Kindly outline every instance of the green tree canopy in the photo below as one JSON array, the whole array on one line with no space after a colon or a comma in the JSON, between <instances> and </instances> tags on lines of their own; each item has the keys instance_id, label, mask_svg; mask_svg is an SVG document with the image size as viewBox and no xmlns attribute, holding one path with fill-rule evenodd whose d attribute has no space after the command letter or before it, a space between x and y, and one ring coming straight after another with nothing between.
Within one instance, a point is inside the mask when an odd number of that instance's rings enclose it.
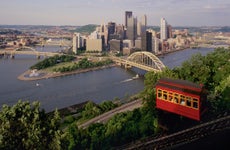
<instances>
[{"instance_id":1,"label":"green tree canopy","mask_svg":"<svg viewBox=\"0 0 230 150\"><path fill-rule=\"evenodd\" d=\"M12 107L4 104L0 113L0 149L21 149L25 150L30 149L60 149L60 138L59 123L60 119L57 111L52 115L46 114L44 110L40 110L40 103L36 101L31 104L27 101L23 101L19 100L17 104L13 105Z\"/></svg>"}]
</instances>

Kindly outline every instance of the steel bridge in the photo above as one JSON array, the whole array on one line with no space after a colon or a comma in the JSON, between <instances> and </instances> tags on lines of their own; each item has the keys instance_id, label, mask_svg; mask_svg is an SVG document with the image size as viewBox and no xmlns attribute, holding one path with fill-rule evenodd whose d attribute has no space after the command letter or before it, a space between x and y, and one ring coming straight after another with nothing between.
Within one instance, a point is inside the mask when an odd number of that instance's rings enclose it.
<instances>
[{"instance_id":1,"label":"steel bridge","mask_svg":"<svg viewBox=\"0 0 230 150\"><path fill-rule=\"evenodd\" d=\"M126 69L127 68L135 67L146 71L151 71L158 72L162 71L165 67L165 65L160 61L158 57L157 57L153 54L149 52L143 51L139 52L136 52L132 54L128 57L126 59L112 56L113 61L114 61L119 65L121 66L124 65Z\"/></svg>"},{"instance_id":2,"label":"steel bridge","mask_svg":"<svg viewBox=\"0 0 230 150\"><path fill-rule=\"evenodd\" d=\"M17 48L13 50L0 50L0 54L4 55L4 57L6 57L10 56L10 58L15 58L15 55L35 55L38 59L42 56L46 57L50 57L56 55L62 55L64 54L53 52L42 52L38 51L35 49L31 47L23 46L18 48Z\"/></svg>"}]
</instances>

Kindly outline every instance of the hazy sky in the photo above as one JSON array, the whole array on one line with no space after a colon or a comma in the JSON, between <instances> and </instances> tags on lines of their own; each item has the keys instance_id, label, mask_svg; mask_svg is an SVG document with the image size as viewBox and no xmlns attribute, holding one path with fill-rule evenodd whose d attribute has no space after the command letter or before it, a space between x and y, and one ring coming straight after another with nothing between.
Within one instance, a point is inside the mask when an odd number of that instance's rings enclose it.
<instances>
[{"instance_id":1,"label":"hazy sky","mask_svg":"<svg viewBox=\"0 0 230 150\"><path fill-rule=\"evenodd\" d=\"M105 22L114 21L119 24L124 24L124 17L125 11L133 11L133 15L139 17L146 14L148 19L147 24L160 26L160 18L162 17L166 18L167 22L173 26L201 26L206 25L211 26L215 25L230 26L230 0L0 0L0 24L9 24L32 25L75 25L98 24Z\"/></svg>"}]
</instances>

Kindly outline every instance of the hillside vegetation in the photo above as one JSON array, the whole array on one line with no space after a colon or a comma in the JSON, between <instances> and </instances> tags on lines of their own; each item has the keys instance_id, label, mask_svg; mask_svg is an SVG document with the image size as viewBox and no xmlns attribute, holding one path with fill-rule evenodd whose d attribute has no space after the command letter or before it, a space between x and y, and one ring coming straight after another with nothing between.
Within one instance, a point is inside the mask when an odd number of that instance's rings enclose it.
<instances>
[{"instance_id":1,"label":"hillside vegetation","mask_svg":"<svg viewBox=\"0 0 230 150\"><path fill-rule=\"evenodd\" d=\"M95 31L95 30L98 25L90 24L89 25L85 25L80 27L73 31L74 32L76 32L89 35L91 33L94 31Z\"/></svg>"}]
</instances>

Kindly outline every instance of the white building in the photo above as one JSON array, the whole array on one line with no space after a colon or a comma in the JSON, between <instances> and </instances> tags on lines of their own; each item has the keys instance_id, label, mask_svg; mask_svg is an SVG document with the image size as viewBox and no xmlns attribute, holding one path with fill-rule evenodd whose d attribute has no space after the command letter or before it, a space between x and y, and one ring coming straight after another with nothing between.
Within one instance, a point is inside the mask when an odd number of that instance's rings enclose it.
<instances>
[{"instance_id":1,"label":"white building","mask_svg":"<svg viewBox=\"0 0 230 150\"><path fill-rule=\"evenodd\" d=\"M159 54L159 49L160 39L159 39L156 37L152 37L152 49L154 53L155 54Z\"/></svg>"},{"instance_id":2,"label":"white building","mask_svg":"<svg viewBox=\"0 0 230 150\"><path fill-rule=\"evenodd\" d=\"M161 41L168 39L167 38L167 20L166 22L165 18L161 18L161 22L160 31L160 35L161 39L160 37Z\"/></svg>"},{"instance_id":3,"label":"white building","mask_svg":"<svg viewBox=\"0 0 230 150\"><path fill-rule=\"evenodd\" d=\"M81 33L74 33L73 36L73 51L76 55L77 53L77 49L82 47L83 45L83 39L80 34Z\"/></svg>"}]
</instances>

